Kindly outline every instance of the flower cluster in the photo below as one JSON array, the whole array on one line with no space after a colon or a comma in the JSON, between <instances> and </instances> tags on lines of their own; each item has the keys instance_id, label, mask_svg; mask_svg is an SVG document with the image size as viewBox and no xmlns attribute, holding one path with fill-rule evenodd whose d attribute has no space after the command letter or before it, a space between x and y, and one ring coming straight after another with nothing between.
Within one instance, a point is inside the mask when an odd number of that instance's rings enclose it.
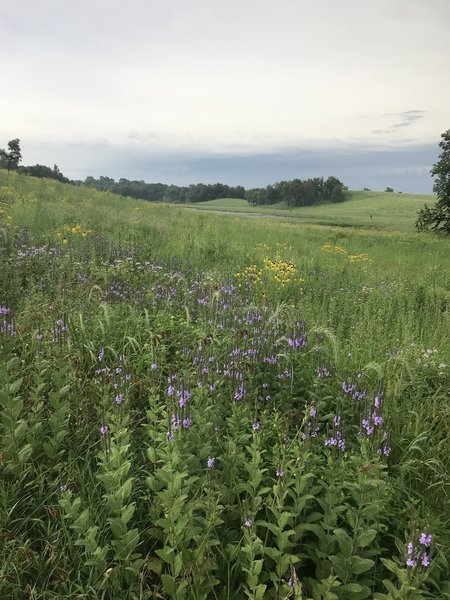
<instances>
[{"instance_id":1,"label":"flower cluster","mask_svg":"<svg viewBox=\"0 0 450 600\"><path fill-rule=\"evenodd\" d=\"M14 337L18 334L16 332L10 316L11 310L9 307L4 306L0 306L0 317L3 316L3 319L0 320L0 335L9 335Z\"/></svg>"},{"instance_id":2,"label":"flower cluster","mask_svg":"<svg viewBox=\"0 0 450 600\"><path fill-rule=\"evenodd\" d=\"M278 284L283 287L291 282L293 277L297 272L296 265L291 261L285 261L278 258L272 261L268 256L264 256L263 259L266 270L273 276L273 280Z\"/></svg>"},{"instance_id":3,"label":"flower cluster","mask_svg":"<svg viewBox=\"0 0 450 600\"><path fill-rule=\"evenodd\" d=\"M325 440L325 446L330 447L336 447L343 453L346 449L346 441L342 434L341 425L341 418L339 414L336 414L333 419L333 427L332 432L330 437Z\"/></svg>"},{"instance_id":4,"label":"flower cluster","mask_svg":"<svg viewBox=\"0 0 450 600\"><path fill-rule=\"evenodd\" d=\"M262 284L263 271L260 267L259 269L256 264L251 264L245 268L242 272L237 272L235 275L238 280L248 284ZM241 283L238 284L240 287Z\"/></svg>"},{"instance_id":5,"label":"flower cluster","mask_svg":"<svg viewBox=\"0 0 450 600\"><path fill-rule=\"evenodd\" d=\"M422 567L427 568L430 564L431 560L430 551L433 538L431 534L427 531L425 531L420 534L419 540L409 541L407 544L407 550L406 567L411 568Z\"/></svg>"},{"instance_id":6,"label":"flower cluster","mask_svg":"<svg viewBox=\"0 0 450 600\"><path fill-rule=\"evenodd\" d=\"M372 258L366 253L359 253L361 254L349 255L347 259L349 263L362 262L372 262Z\"/></svg>"},{"instance_id":7,"label":"flower cluster","mask_svg":"<svg viewBox=\"0 0 450 600\"><path fill-rule=\"evenodd\" d=\"M82 237L86 237L93 232L90 230L84 229L79 225L81 224L77 224L73 226L64 225L61 231L57 231L56 235L58 239L61 239L63 244L68 244L70 236L76 236L78 235Z\"/></svg>"}]
</instances>

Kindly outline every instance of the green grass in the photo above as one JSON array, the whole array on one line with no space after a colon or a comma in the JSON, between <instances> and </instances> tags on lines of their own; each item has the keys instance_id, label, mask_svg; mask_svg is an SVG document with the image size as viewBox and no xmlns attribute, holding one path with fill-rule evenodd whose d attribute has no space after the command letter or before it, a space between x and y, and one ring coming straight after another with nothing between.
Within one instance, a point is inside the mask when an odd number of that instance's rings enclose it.
<instances>
[{"instance_id":1,"label":"green grass","mask_svg":"<svg viewBox=\"0 0 450 600\"><path fill-rule=\"evenodd\" d=\"M434 196L364 191L350 191L345 202L337 204L325 204L307 207L290 208L281 203L268 206L251 206L244 200L228 198L188 205L199 210L210 210L254 214L261 214L293 219L302 223L320 224L369 229L384 229L406 231L413 231L418 210L426 203L430 205L435 202Z\"/></svg>"},{"instance_id":2,"label":"green grass","mask_svg":"<svg viewBox=\"0 0 450 600\"><path fill-rule=\"evenodd\" d=\"M345 204L292 210L252 208L240 200L206 202L199 210L144 202L0 171L0 535L0 598L17 599L186 599L273 598L336 599L449 598L448 559L450 548L449 426L450 346L450 239L414 231L415 212L427 198L405 195L355 192ZM421 531L433 534L430 567L405 568L407 541L417 544ZM336 435L335 414L340 416L348 448L342 453L324 442ZM361 435L362 421L375 413L384 419L372 436ZM368 395L355 399L342 390L343 381ZM247 213L275 210L276 219L243 216ZM176 392L193 394L182 407ZM193 421L176 429L173 418ZM387 444L392 449L388 457L376 452ZM375 410L375 396L382 394L382 407Z\"/></svg>"}]
</instances>

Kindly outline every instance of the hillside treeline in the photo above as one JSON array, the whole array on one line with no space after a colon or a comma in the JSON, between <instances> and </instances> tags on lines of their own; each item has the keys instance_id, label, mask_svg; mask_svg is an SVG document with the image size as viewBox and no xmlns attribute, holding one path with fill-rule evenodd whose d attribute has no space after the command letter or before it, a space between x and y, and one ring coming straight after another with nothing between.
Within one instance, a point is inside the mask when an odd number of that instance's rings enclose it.
<instances>
[{"instance_id":1,"label":"hillside treeline","mask_svg":"<svg viewBox=\"0 0 450 600\"><path fill-rule=\"evenodd\" d=\"M323 177L319 177L304 180L296 179L276 183L263 188L250 189L246 193L246 198L250 204L257 205L272 204L280 202L284 202L289 206L295 207L311 205L321 202L342 202L345 198L345 193L347 189L341 181L334 176L330 176L325 181Z\"/></svg>"},{"instance_id":2,"label":"hillside treeline","mask_svg":"<svg viewBox=\"0 0 450 600\"><path fill-rule=\"evenodd\" d=\"M139 181L133 181L123 178L116 182L113 178L101 176L97 179L91 176L86 178L82 184L96 189L102 191L110 191L117 194L145 200L178 203L194 203L228 197L239 198L245 199L246 195L246 189L241 186L231 187L225 184L218 183L212 184L206 184L200 183L187 186L179 186L160 183L147 183L143 180Z\"/></svg>"},{"instance_id":3,"label":"hillside treeline","mask_svg":"<svg viewBox=\"0 0 450 600\"><path fill-rule=\"evenodd\" d=\"M208 184L199 183L186 186L180 186L157 183L147 183L143 181L132 181L122 178L116 182L113 178L102 176L97 179L88 176L84 182L76 182L103 191L110 191L117 194L145 200L179 203L197 203L227 197L246 199L251 205L273 204L284 201L288 206L304 206L322 202L340 202L344 200L346 188L336 177L318 178L304 180L296 179L288 181L281 181L263 188L256 188L247 190L242 186L231 187L222 183Z\"/></svg>"}]
</instances>

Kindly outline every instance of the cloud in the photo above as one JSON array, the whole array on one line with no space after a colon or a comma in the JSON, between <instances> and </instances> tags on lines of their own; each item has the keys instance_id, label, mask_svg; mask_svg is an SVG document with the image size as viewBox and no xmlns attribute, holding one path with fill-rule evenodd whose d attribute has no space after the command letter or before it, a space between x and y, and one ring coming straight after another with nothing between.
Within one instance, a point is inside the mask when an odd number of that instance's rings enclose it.
<instances>
[{"instance_id":1,"label":"cloud","mask_svg":"<svg viewBox=\"0 0 450 600\"><path fill-rule=\"evenodd\" d=\"M100 140L85 141L65 146L53 142L45 145L23 144L24 165L37 163L52 165L56 162L65 176L75 179L85 179L89 174L96 177L103 175L117 179L123 178L181 185L222 182L231 185L242 185L247 188L260 187L283 180L333 175L338 177L352 189L368 188L383 190L388 186L410 193L432 193L432 179L429 172L432 164L436 161L439 149L437 144L424 144L394 147L360 143L346 146L329 144L315 147L282 148L271 152L211 153L195 151L169 151L157 153L133 142L126 146L119 146Z\"/></svg>"},{"instance_id":2,"label":"cloud","mask_svg":"<svg viewBox=\"0 0 450 600\"><path fill-rule=\"evenodd\" d=\"M417 121L424 118L428 111L422 110L411 110L401 113L398 115L401 120L393 125L392 128L398 128L407 127L413 125Z\"/></svg>"}]
</instances>

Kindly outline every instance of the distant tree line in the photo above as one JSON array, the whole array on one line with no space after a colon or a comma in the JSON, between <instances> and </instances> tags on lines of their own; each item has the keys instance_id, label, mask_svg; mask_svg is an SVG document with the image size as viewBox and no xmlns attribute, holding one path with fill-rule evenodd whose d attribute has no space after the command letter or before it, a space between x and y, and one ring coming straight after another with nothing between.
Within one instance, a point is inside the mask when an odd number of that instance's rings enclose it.
<instances>
[{"instance_id":1,"label":"distant tree line","mask_svg":"<svg viewBox=\"0 0 450 600\"><path fill-rule=\"evenodd\" d=\"M181 186L158 183L147 183L142 180L129 180L123 177L117 181L110 177L101 176L97 179L89 175L84 181L72 181L63 175L56 164L51 168L47 166L38 164L31 166L18 166L22 159L19 138L8 141L8 150L0 149L0 168L5 168L34 177L54 179L61 182L91 187L101 191L109 191L119 195L151 201L178 203L198 203L226 197L245 199L252 205L274 204L280 202L284 202L290 207L305 206L322 202L340 202L344 200L347 188L336 177L331 176L326 179L318 177L304 180L296 179L278 182L263 188L255 188L247 190L242 186L230 186L222 183L208 184L199 183L186 186Z\"/></svg>"},{"instance_id":2,"label":"distant tree line","mask_svg":"<svg viewBox=\"0 0 450 600\"><path fill-rule=\"evenodd\" d=\"M145 200L178 203L195 203L227 197L240 198L245 199L246 195L245 188L241 186L231 187L225 184L218 183L212 184L206 184L200 183L187 186L179 186L160 183L147 183L142 180L139 181L122 178L116 182L113 178L101 176L97 179L91 176L86 178L84 182L76 182L103 191L110 191L116 194Z\"/></svg>"},{"instance_id":3,"label":"distant tree line","mask_svg":"<svg viewBox=\"0 0 450 600\"><path fill-rule=\"evenodd\" d=\"M145 200L178 203L197 203L227 197L246 199L251 205L272 204L284 201L288 206L304 206L322 202L340 202L344 200L346 188L337 178L332 176L327 179L319 178L304 180L295 179L290 181L282 181L263 188L256 188L247 190L242 186L231 187L225 184L218 183L212 184L194 184L187 186L180 186L157 183L147 183L143 181L132 181L122 178L117 182L109 177L102 176L97 179L93 177L87 177L84 182L76 182L103 191L109 191L122 195Z\"/></svg>"},{"instance_id":4,"label":"distant tree line","mask_svg":"<svg viewBox=\"0 0 450 600\"><path fill-rule=\"evenodd\" d=\"M34 177L54 179L63 183L73 183L72 181L63 175L56 164L51 168L44 165L37 164L33 166L21 166L17 168L17 172L32 176Z\"/></svg>"},{"instance_id":5,"label":"distant tree line","mask_svg":"<svg viewBox=\"0 0 450 600\"><path fill-rule=\"evenodd\" d=\"M334 176L330 176L325 181L323 177L318 177L304 180L296 179L276 183L263 188L259 188L251 189L246 192L246 198L250 204L255 205L273 204L280 202L284 202L291 207L306 206L322 202L341 202L345 200L345 193L347 189L342 182Z\"/></svg>"}]
</instances>

